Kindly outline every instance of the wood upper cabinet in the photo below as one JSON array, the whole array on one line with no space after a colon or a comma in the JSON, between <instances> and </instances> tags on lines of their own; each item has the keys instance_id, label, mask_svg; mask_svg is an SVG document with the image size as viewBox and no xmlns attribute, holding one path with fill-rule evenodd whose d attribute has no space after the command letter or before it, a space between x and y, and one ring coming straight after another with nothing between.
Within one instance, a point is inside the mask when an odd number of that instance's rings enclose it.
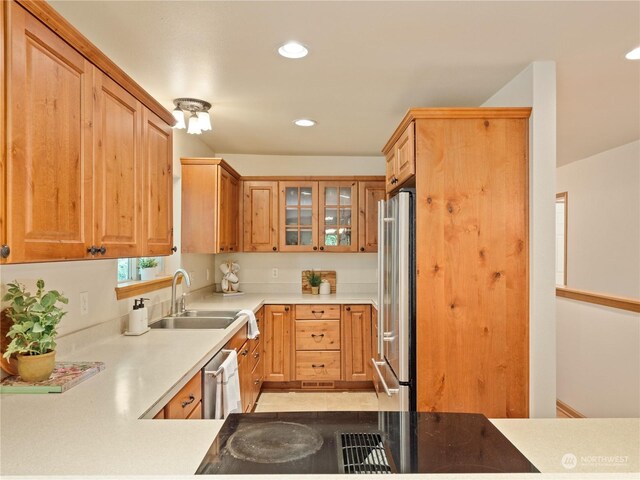
<instances>
[{"instance_id":1,"label":"wood upper cabinet","mask_svg":"<svg viewBox=\"0 0 640 480\"><path fill-rule=\"evenodd\" d=\"M12 2L7 7L12 15L7 59L8 91L6 107L10 115L10 122L7 126L6 205L6 242L12 251L5 262L18 263L23 262L85 258L92 239L91 220L92 196L92 77L93 67L84 57L16 3Z\"/></svg>"},{"instance_id":2,"label":"wood upper cabinet","mask_svg":"<svg viewBox=\"0 0 640 480\"><path fill-rule=\"evenodd\" d=\"M366 182L358 182L359 193L358 194L358 243L360 252L378 252L378 202L386 198L385 182L377 181L368 181Z\"/></svg>"},{"instance_id":3,"label":"wood upper cabinet","mask_svg":"<svg viewBox=\"0 0 640 480\"><path fill-rule=\"evenodd\" d=\"M358 252L358 219L357 215L358 201L358 190L356 181L319 181L318 185L319 189L319 203L320 207L318 219L319 227L319 249L323 251L344 252Z\"/></svg>"},{"instance_id":4,"label":"wood upper cabinet","mask_svg":"<svg viewBox=\"0 0 640 480\"><path fill-rule=\"evenodd\" d=\"M217 215L219 219L219 243L218 250L221 252L237 252L239 249L239 205L240 199L238 178L224 168L219 168L218 183L218 193Z\"/></svg>"},{"instance_id":5,"label":"wood upper cabinet","mask_svg":"<svg viewBox=\"0 0 640 480\"><path fill-rule=\"evenodd\" d=\"M224 253L239 250L239 174L220 158L182 158L182 253Z\"/></svg>"},{"instance_id":6,"label":"wood upper cabinet","mask_svg":"<svg viewBox=\"0 0 640 480\"><path fill-rule=\"evenodd\" d=\"M143 107L136 99L103 73L95 68L94 148L94 208L93 212L94 238L93 244L105 248L106 252L104 256L113 258L138 256L142 251L142 190L142 125Z\"/></svg>"},{"instance_id":7,"label":"wood upper cabinet","mask_svg":"<svg viewBox=\"0 0 640 480\"><path fill-rule=\"evenodd\" d=\"M143 109L143 116L143 216L144 220L143 249L145 255L153 256L158 255L170 255L173 247L173 180L172 169L173 161L172 132L171 127L148 109Z\"/></svg>"},{"instance_id":8,"label":"wood upper cabinet","mask_svg":"<svg viewBox=\"0 0 640 480\"><path fill-rule=\"evenodd\" d=\"M264 322L262 328L265 330L261 336L264 350L264 380L277 382L290 381L292 378L292 358L292 308L288 305L268 305L264 307Z\"/></svg>"},{"instance_id":9,"label":"wood upper cabinet","mask_svg":"<svg viewBox=\"0 0 640 480\"><path fill-rule=\"evenodd\" d=\"M342 313L342 345L341 343L344 374L344 380L349 381L366 381L372 379L371 362L371 305L344 305Z\"/></svg>"},{"instance_id":10,"label":"wood upper cabinet","mask_svg":"<svg viewBox=\"0 0 640 480\"><path fill-rule=\"evenodd\" d=\"M279 250L301 252L318 250L318 182L314 181L279 181L280 197L279 196L280 210Z\"/></svg>"},{"instance_id":11,"label":"wood upper cabinet","mask_svg":"<svg viewBox=\"0 0 640 480\"><path fill-rule=\"evenodd\" d=\"M386 153L386 188L387 192L392 192L414 177L415 173L415 125L412 121L402 133L394 144Z\"/></svg>"},{"instance_id":12,"label":"wood upper cabinet","mask_svg":"<svg viewBox=\"0 0 640 480\"><path fill-rule=\"evenodd\" d=\"M278 250L278 181L242 181L243 195L243 252L269 252Z\"/></svg>"},{"instance_id":13,"label":"wood upper cabinet","mask_svg":"<svg viewBox=\"0 0 640 480\"><path fill-rule=\"evenodd\" d=\"M18 263L96 258L170 254L172 245L172 132L167 122L142 105L141 98L161 115L167 112L121 71L44 2L30 3L5 2L1 5L7 44L2 50L2 121L0 148L2 148L0 228L3 243L11 249L8 257L0 259L1 263ZM4 247L0 253L7 256Z\"/></svg>"}]
</instances>

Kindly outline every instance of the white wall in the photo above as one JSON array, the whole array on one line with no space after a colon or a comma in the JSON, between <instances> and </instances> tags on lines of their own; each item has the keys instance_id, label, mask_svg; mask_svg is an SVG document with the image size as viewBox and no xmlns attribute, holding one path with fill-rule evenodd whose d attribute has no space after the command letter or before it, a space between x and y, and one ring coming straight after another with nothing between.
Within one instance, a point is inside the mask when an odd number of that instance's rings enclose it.
<instances>
[{"instance_id":1,"label":"white wall","mask_svg":"<svg viewBox=\"0 0 640 480\"><path fill-rule=\"evenodd\" d=\"M220 153L216 154L224 159L243 176L293 176L316 175L320 176L363 175L385 175L385 161L384 156L365 157L341 156L295 156L231 154Z\"/></svg>"},{"instance_id":2,"label":"white wall","mask_svg":"<svg viewBox=\"0 0 640 480\"><path fill-rule=\"evenodd\" d=\"M319 270L331 270L336 271L336 292L341 294L346 293L370 293L375 294L377 287L377 255L373 253L326 253L248 253L216 255L216 283L220 283L223 275L219 269L219 265L229 260L237 261L241 268L239 275L241 284L240 290L248 292L281 293L301 293L301 271L310 269ZM278 268L278 278L272 278L272 268Z\"/></svg>"},{"instance_id":3,"label":"white wall","mask_svg":"<svg viewBox=\"0 0 640 480\"><path fill-rule=\"evenodd\" d=\"M555 62L533 62L481 106L531 106L529 172L530 244L530 417L555 418L556 386L555 255L555 180L556 158L556 81Z\"/></svg>"},{"instance_id":4,"label":"white wall","mask_svg":"<svg viewBox=\"0 0 640 480\"><path fill-rule=\"evenodd\" d=\"M68 313L60 323L59 332L60 338L73 332L127 315L134 299L116 300L115 291L117 275L117 260L89 260L85 261L8 265L0 267L0 280L4 290L6 283L16 280L30 286L35 285L35 281L40 278L44 279L46 288L60 290L69 298ZM174 131L174 168L174 201L174 240L176 245L180 246L180 175L179 160L180 156L196 156L213 155L212 151L195 136L189 136L183 131ZM189 271L194 272L195 279L191 289L201 288L213 282L213 274L210 282L206 282L206 268L213 269L213 255L181 255L178 247L178 253L166 258L165 266L166 272L170 273L181 264ZM170 288L144 294L151 299L150 307L170 299ZM80 315L79 304L79 292L89 292L89 314L84 316ZM159 308L154 308L151 314L160 315Z\"/></svg>"},{"instance_id":5,"label":"white wall","mask_svg":"<svg viewBox=\"0 0 640 480\"><path fill-rule=\"evenodd\" d=\"M568 191L568 287L640 299L640 141L636 141L557 168L557 192ZM640 314L557 297L557 397L587 417L640 417Z\"/></svg>"},{"instance_id":6,"label":"white wall","mask_svg":"<svg viewBox=\"0 0 640 480\"><path fill-rule=\"evenodd\" d=\"M636 141L557 168L557 192L568 192L568 238L567 255L568 287L640 299L640 141Z\"/></svg>"}]
</instances>

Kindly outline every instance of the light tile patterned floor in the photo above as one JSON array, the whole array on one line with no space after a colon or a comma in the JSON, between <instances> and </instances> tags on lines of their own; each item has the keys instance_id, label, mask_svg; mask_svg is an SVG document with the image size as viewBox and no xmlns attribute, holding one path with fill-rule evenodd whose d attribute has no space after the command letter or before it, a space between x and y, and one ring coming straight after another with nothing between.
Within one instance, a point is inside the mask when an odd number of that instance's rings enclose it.
<instances>
[{"instance_id":1,"label":"light tile patterned floor","mask_svg":"<svg viewBox=\"0 0 640 480\"><path fill-rule=\"evenodd\" d=\"M376 394L373 392L266 392L261 394L254 412L319 411L377 411L378 407Z\"/></svg>"}]
</instances>

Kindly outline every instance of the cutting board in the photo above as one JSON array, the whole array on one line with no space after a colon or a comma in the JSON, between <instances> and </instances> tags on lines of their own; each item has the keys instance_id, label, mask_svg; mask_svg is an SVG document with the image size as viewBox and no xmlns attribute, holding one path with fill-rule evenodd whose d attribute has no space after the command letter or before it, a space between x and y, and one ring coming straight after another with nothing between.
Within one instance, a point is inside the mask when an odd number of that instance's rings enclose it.
<instances>
[{"instance_id":1,"label":"cutting board","mask_svg":"<svg viewBox=\"0 0 640 480\"><path fill-rule=\"evenodd\" d=\"M328 280L330 284L331 288L331 294L336 294L336 284L337 282L336 271L325 271L315 270L315 272L321 275L322 280ZM311 270L302 270L302 294L312 294L311 287L308 282L307 278L307 274Z\"/></svg>"}]
</instances>

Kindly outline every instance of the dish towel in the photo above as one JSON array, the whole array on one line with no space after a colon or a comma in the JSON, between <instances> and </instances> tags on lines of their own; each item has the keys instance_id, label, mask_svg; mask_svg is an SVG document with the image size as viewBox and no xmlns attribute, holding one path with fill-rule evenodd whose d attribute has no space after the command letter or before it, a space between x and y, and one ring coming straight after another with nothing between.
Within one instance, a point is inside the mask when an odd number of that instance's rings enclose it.
<instances>
[{"instance_id":1,"label":"dish towel","mask_svg":"<svg viewBox=\"0 0 640 480\"><path fill-rule=\"evenodd\" d=\"M238 367L237 354L235 350L231 350L221 365L219 375L217 376L216 393L215 418L220 419L226 418L230 413L242 413L241 406L240 386L238 372Z\"/></svg>"},{"instance_id":2,"label":"dish towel","mask_svg":"<svg viewBox=\"0 0 640 480\"><path fill-rule=\"evenodd\" d=\"M249 309L239 311L238 315L246 315L249 317L248 328L248 333L247 335L248 339L255 339L260 333L258 328L257 321L255 315L253 311Z\"/></svg>"}]
</instances>

